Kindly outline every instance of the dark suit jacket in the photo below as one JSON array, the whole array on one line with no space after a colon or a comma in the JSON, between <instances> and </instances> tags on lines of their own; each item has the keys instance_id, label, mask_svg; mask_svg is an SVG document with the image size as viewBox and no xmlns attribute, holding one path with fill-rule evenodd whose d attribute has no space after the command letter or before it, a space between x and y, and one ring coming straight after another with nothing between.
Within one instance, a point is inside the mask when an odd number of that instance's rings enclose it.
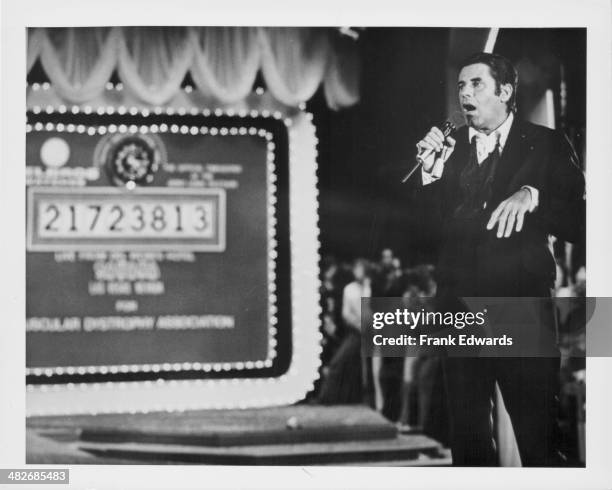
<instances>
[{"instance_id":1,"label":"dark suit jacket","mask_svg":"<svg viewBox=\"0 0 612 490\"><path fill-rule=\"evenodd\" d=\"M439 292L460 296L548 296L555 277L555 263L548 246L548 235L552 234L563 240L575 242L585 234L584 176L578 165L578 160L569 142L561 133L515 118L494 176L491 200L485 209L468 219L456 217L454 213L462 199L459 178L469 159L468 127L460 128L455 135L456 143L455 150L445 165L444 173L438 181L419 188L429 219L434 222L439 233L438 240L441 246L438 263ZM492 212L500 203L527 184L539 190L539 205L535 211L526 215L523 230L519 233L514 232L509 238L496 238L497 227L487 232L486 225Z\"/></svg>"}]
</instances>

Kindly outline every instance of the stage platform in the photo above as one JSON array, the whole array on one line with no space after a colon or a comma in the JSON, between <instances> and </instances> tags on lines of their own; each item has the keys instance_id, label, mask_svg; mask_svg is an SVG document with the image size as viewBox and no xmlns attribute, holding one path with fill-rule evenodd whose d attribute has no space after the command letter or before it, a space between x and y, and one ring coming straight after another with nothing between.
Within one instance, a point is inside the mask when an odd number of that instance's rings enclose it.
<instances>
[{"instance_id":1,"label":"stage platform","mask_svg":"<svg viewBox=\"0 0 612 490\"><path fill-rule=\"evenodd\" d=\"M162 413L98 415L91 416L33 417L28 419L28 463L49 463L55 458L57 463L90 464L213 464L236 465L404 465L408 466L445 465L450 463L448 452L437 442L421 434L399 434L395 426L373 410L362 406L338 406L296 405L292 406L242 410L208 410Z\"/></svg>"}]
</instances>

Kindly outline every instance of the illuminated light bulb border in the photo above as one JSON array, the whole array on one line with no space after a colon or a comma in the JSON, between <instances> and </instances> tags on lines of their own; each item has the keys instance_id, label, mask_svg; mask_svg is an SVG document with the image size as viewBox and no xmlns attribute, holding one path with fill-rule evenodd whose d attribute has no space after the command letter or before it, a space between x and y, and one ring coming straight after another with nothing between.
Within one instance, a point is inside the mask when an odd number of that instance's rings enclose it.
<instances>
[{"instance_id":1,"label":"illuminated light bulb border","mask_svg":"<svg viewBox=\"0 0 612 490\"><path fill-rule=\"evenodd\" d=\"M318 211L319 203L317 198L318 192L318 182L315 165L299 179L293 179L297 174L298 165L302 164L301 160L307 161L312 160L316 161L318 140L316 134L312 114L304 112L302 116L303 120L298 122L297 127L292 119L286 118L284 122L288 129L290 143L289 147L290 175L292 179L290 186L301 184L310 179L315 194L313 211L305 208L290 207L290 222L295 222L301 217L310 217L314 223L314 250L302 250L307 242L301 236L297 236L301 231L292 226L290 239L292 244L291 248L292 262L303 256L312 254L316 259L317 263L313 269L318 271L318 266L320 259L320 248L319 215ZM298 346L300 342L308 342L304 329L296 325L296 337L294 341ZM317 344L316 355L319 360L322 349L321 343L322 335L318 328L316 332ZM310 279L315 281L317 290L320 290L321 282L319 274L315 273ZM297 286L297 280L293 277L292 290L294 295L302 295ZM313 308L318 320L320 319L321 310L320 303L317 301ZM317 370L313 383L320 376ZM296 352L296 361L300 361L297 357L302 353ZM296 317L302 316L297 312ZM310 153L311 157L305 156ZM302 134L308 132L307 136Z\"/></svg>"},{"instance_id":2,"label":"illuminated light bulb border","mask_svg":"<svg viewBox=\"0 0 612 490\"><path fill-rule=\"evenodd\" d=\"M320 245L318 230L308 228L318 222L316 178L316 139L311 119L300 113L287 117L285 113L271 116L282 120L289 129L289 151L290 179L293 185L299 184L305 176L308 184L315 183L314 195L305 198L301 193L290 201L292 277L292 341L294 348L290 370L277 378L263 378L223 380L208 379L186 380L158 380L131 382L72 383L60 385L27 385L26 415L122 413L145 413L149 411L179 412L201 409L253 408L289 404L303 398L319 376L321 345L321 331L312 328L313 322L317 322L321 310L318 300L319 274L314 272L314 289L311 281L307 289L298 291L295 276L306 274L312 282L312 272L318 270ZM296 231L300 210L305 212L307 224ZM255 363L251 361L235 363L238 369L254 369ZM193 362L194 367L210 372L212 367ZM300 232L311 243L307 248L300 243ZM145 367L147 372L160 372L160 366ZM104 367L105 372L120 372L116 367ZM168 131L166 124L159 124L163 133ZM271 324L276 327L278 319L272 318ZM68 125L74 133L76 125ZM44 130L42 124L35 130ZM30 125L30 131L38 125ZM268 359L262 363L267 367Z\"/></svg>"},{"instance_id":3,"label":"illuminated light bulb border","mask_svg":"<svg viewBox=\"0 0 612 490\"><path fill-rule=\"evenodd\" d=\"M29 83L26 83L26 88L31 88L31 90L37 92L42 90L43 91L47 91L51 89L51 84L48 82L38 83L40 82L35 82L30 85Z\"/></svg>"},{"instance_id":4,"label":"illuminated light bulb border","mask_svg":"<svg viewBox=\"0 0 612 490\"><path fill-rule=\"evenodd\" d=\"M48 82L40 83L36 82L32 84L26 83L26 89L30 88L33 92L48 91L52 90L53 86ZM120 92L125 88L122 82L115 83L108 81L104 87L104 92ZM266 118L271 116L276 119L281 119L281 111L275 109L271 115L269 110L263 109L260 114L252 117L262 117ZM185 115L188 110L190 114L195 115L199 112L197 108L192 106L191 108L180 107L176 109L179 115ZM231 108L217 108L212 110L217 115L223 113L229 116L234 116L235 110ZM191 85L179 88L182 92L189 95L198 91L198 87ZM263 87L257 87L251 94L258 96L260 98L265 95L266 91ZM298 110L304 113L306 109L306 102L300 102L297 106ZM81 110L87 114L92 113L92 107L88 106L83 106ZM166 114L170 115L175 114L173 107L168 107ZM242 110L239 109L240 117L245 117ZM156 111L160 107L156 107L155 113L160 114ZM143 108L134 108L139 111Z\"/></svg>"},{"instance_id":5,"label":"illuminated light bulb border","mask_svg":"<svg viewBox=\"0 0 612 490\"><path fill-rule=\"evenodd\" d=\"M248 117L255 118L282 120L287 127L291 127L293 115L288 116L278 109L273 110L263 109L248 109L220 108L221 107L199 109L193 106L189 107L174 107L170 106L166 107L157 106L153 107L125 106L127 105L109 106L73 105L69 107L63 104L57 107L50 105L45 106L33 105L27 109L36 114L43 112L50 114L59 113L63 114L69 111L75 114L83 113L89 115L93 114L100 115L112 115L114 114L146 117L163 115L178 116L183 116L188 114L194 116L201 115L208 117L213 115L217 117L223 116L244 118ZM313 117L312 113L302 112L311 121Z\"/></svg>"},{"instance_id":6,"label":"illuminated light bulb border","mask_svg":"<svg viewBox=\"0 0 612 490\"><path fill-rule=\"evenodd\" d=\"M202 409L202 402L193 400L207 390L223 391L219 398L209 400L205 407L209 409L250 408L265 407L273 405L284 405L295 401L295 396L289 396L283 392L291 387L298 373L294 370L278 378L199 380L160 380L154 381L101 383L94 385L87 385L84 390L80 384L69 383L60 388L50 385L33 386L28 384L26 391L28 397L42 396L47 402L53 403L53 397L71 395L71 407L52 411L56 415L78 413L92 415L104 413L125 413L140 414L152 411L169 412L181 412ZM146 397L154 391L164 395L146 406L127 407L123 402L135 400L135 396ZM188 392L192 401L178 405L159 403L159 399L167 400ZM83 401L82 396L93 395L106 402L94 407L88 402ZM48 415L48 410L31 410L29 400L27 416ZM304 394L312 388L312 382L305 387ZM113 397L108 395L117 394L118 389L121 393L121 397ZM139 392L133 392L134 384L138 384ZM265 392L271 392L266 397Z\"/></svg>"},{"instance_id":7,"label":"illuminated light bulb border","mask_svg":"<svg viewBox=\"0 0 612 490\"><path fill-rule=\"evenodd\" d=\"M248 369L259 369L272 366L272 362L276 357L277 313L276 300L276 284L268 280L268 346L266 359L254 361L254 365L247 362L219 363L174 363L134 365L62 367L46 368L26 368L26 375L50 377L54 375L93 374L104 372L122 373L148 371L161 372L174 372L199 370L216 372ZM259 137L266 142L266 171L268 184L267 201L267 216L274 219L268 219L268 279L276 277L276 222L274 204L276 202L275 165L273 134L267 130L254 127L218 127L175 125L160 127L155 132L164 133L179 133L185 135L210 134L215 136L246 135ZM41 131L64 133L84 133L92 136L98 134L115 133L146 134L151 128L147 126L127 125L92 126L55 124L50 122L45 124L37 123L33 126L26 123L26 132Z\"/></svg>"},{"instance_id":8,"label":"illuminated light bulb border","mask_svg":"<svg viewBox=\"0 0 612 490\"><path fill-rule=\"evenodd\" d=\"M257 134L266 141L267 168L266 172L267 184L267 201L266 205L267 209L268 237L267 243L268 263L268 316L268 322L269 326L268 335L268 355L265 361L265 367L271 367L273 359L276 358L276 344L272 344L277 335L276 297L276 267L277 243L275 231L277 222L276 217L276 176L275 172L276 168L275 160L274 145L272 142L273 134L265 130L260 130Z\"/></svg>"}]
</instances>

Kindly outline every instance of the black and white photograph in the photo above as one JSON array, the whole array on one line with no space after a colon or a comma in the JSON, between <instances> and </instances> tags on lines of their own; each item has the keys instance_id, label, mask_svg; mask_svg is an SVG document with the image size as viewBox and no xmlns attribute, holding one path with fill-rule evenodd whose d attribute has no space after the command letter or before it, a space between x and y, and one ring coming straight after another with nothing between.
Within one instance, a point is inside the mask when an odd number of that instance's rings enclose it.
<instances>
[{"instance_id":1,"label":"black and white photograph","mask_svg":"<svg viewBox=\"0 0 612 490\"><path fill-rule=\"evenodd\" d=\"M133 14L145 5L127 1L125 18L94 1L90 16L82 5L71 18L67 1L52 15L22 12L16 2L3 10L3 76L2 211L7 220L6 274L2 281L10 330L1 344L7 374L6 422L8 443L0 465L0 484L63 484L73 488L245 488L255 484L253 471L264 471L270 488L381 488L441 488L456 478L457 488L530 487L582 488L566 475L590 475L592 489L612 483L606 452L610 346L592 350L586 327L595 304L609 297L609 182L610 21L597 20L596 12L610 14L610 5L592 0L592 12L572 17L580 2L550 3L528 23L483 8L482 18L453 20L451 6L437 19L434 6L385 12L384 22L370 3L357 15L337 6L336 17L314 12L266 21L249 11L208 21L203 7L193 5L193 17L159 1L137 21ZM10 55L9 34L23 43L19 61ZM179 476L194 470L203 484Z\"/></svg>"}]
</instances>

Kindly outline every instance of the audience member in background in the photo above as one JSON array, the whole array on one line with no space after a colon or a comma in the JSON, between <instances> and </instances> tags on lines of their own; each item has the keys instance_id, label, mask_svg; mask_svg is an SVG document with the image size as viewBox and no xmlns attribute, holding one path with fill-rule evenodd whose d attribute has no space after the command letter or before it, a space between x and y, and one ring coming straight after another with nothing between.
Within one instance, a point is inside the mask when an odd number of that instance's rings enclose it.
<instances>
[{"instance_id":1,"label":"audience member in background","mask_svg":"<svg viewBox=\"0 0 612 490\"><path fill-rule=\"evenodd\" d=\"M409 409L410 404L416 401L416 397L411 397L404 387L407 382L413 389L410 379L405 376L405 371L410 374L414 357L384 357L382 360L381 379L384 401L382 413L388 419L399 423L403 425L407 424L408 413L416 414L415 409ZM412 270L400 271L398 275L393 274L393 280L390 287L385 292L385 296L396 298L405 298L404 307L411 309L415 303L409 298L415 291L406 292L414 285L414 275ZM402 423L402 416L406 419Z\"/></svg>"},{"instance_id":2,"label":"audience member in background","mask_svg":"<svg viewBox=\"0 0 612 490\"><path fill-rule=\"evenodd\" d=\"M328 375L330 362L341 344L345 329L343 328L341 315L342 293L345 284L350 281L344 278L343 270L344 266L332 256L326 254L321 261L321 271L320 304L322 313L321 318L321 331L322 337L321 344L322 348L321 357L320 377L315 381L313 389L307 396L306 400L312 403L318 402L321 388Z\"/></svg>"},{"instance_id":3,"label":"audience member in background","mask_svg":"<svg viewBox=\"0 0 612 490\"><path fill-rule=\"evenodd\" d=\"M379 357L374 360L375 363L380 363L379 375L375 378L379 381L382 398L382 414L387 418L394 421L398 419L401 402L400 399L401 374L403 366L403 358L391 357ZM401 295L397 290L397 284L402 275L401 262L391 248L384 248L381 253L380 261L376 266L373 281L374 296L383 297L393 297Z\"/></svg>"},{"instance_id":4,"label":"audience member in background","mask_svg":"<svg viewBox=\"0 0 612 490\"><path fill-rule=\"evenodd\" d=\"M337 351L341 343L341 339L337 325L330 313L324 313L322 319L323 334L321 358L322 368L322 377L325 378L329 372L329 364L334 355Z\"/></svg>"},{"instance_id":5,"label":"audience member in background","mask_svg":"<svg viewBox=\"0 0 612 490\"><path fill-rule=\"evenodd\" d=\"M399 258L394 255L393 251L389 248L385 248L381 254L381 260L376 266L373 276L374 288L376 291L376 295L385 296L392 296L390 292L398 279L402 275L401 262Z\"/></svg>"},{"instance_id":6,"label":"audience member in background","mask_svg":"<svg viewBox=\"0 0 612 490\"><path fill-rule=\"evenodd\" d=\"M361 349L361 297L371 297L372 293L371 277L368 263L363 259L357 259L353 266L353 274L354 280L345 286L342 297L342 318L347 328L340 346L330 362L328 375L322 386L319 401L324 404L359 403L363 401L364 394L368 394L369 390L368 375L369 371L367 360L362 360ZM372 369L374 379L375 407L382 408L382 395L378 378L380 363L380 358L373 358Z\"/></svg>"},{"instance_id":7,"label":"audience member in background","mask_svg":"<svg viewBox=\"0 0 612 490\"><path fill-rule=\"evenodd\" d=\"M405 357L403 373L402 406L399 421L400 425L415 425L425 434L443 443L449 443L448 409L443 380L442 360L437 349L425 347L420 347L416 357ZM433 266L422 265L406 272L402 281L403 285L403 291L402 296L407 303L407 308L416 311L423 309L427 311L432 311L434 304L433 298L436 291L436 285L433 275Z\"/></svg>"},{"instance_id":8,"label":"audience member in background","mask_svg":"<svg viewBox=\"0 0 612 490\"><path fill-rule=\"evenodd\" d=\"M386 248L382 250L381 255L380 266L382 270L389 269L391 269L393 264L394 255L393 251L389 248Z\"/></svg>"},{"instance_id":9,"label":"audience member in background","mask_svg":"<svg viewBox=\"0 0 612 490\"><path fill-rule=\"evenodd\" d=\"M576 273L570 293L565 297L556 302L563 305L568 312L560 322L560 347L562 355L562 376L565 376L567 380L571 380L576 372L581 371L585 369L586 339L586 326L587 314L586 291L586 272L583 266Z\"/></svg>"},{"instance_id":10,"label":"audience member in background","mask_svg":"<svg viewBox=\"0 0 612 490\"><path fill-rule=\"evenodd\" d=\"M585 266L581 266L577 271L574 280L574 287L575 293L577 297L582 297L586 296L586 270Z\"/></svg>"},{"instance_id":11,"label":"audience member in background","mask_svg":"<svg viewBox=\"0 0 612 490\"><path fill-rule=\"evenodd\" d=\"M341 279L340 268L336 260L332 257L325 257L322 261L322 267L321 286L320 290L321 296L321 306L323 313L330 315L329 321L333 322L334 328L333 335L342 335L338 328L341 322L341 314L342 292L344 285L340 284ZM326 334L325 328L322 334ZM326 331L330 331L329 327ZM327 326L330 327L329 323Z\"/></svg>"},{"instance_id":12,"label":"audience member in background","mask_svg":"<svg viewBox=\"0 0 612 490\"><path fill-rule=\"evenodd\" d=\"M568 281L572 285L563 289L562 296L556 294L556 302L559 310L567 313L559 320L559 346L561 354L561 366L560 379L562 387L560 401L561 418L560 422L561 434L561 443L563 450L570 460L574 461L578 464L584 464L585 458L585 433L586 359L586 324L590 308L593 304L588 305L586 295L586 272L583 265L577 271L572 281Z\"/></svg>"}]
</instances>

